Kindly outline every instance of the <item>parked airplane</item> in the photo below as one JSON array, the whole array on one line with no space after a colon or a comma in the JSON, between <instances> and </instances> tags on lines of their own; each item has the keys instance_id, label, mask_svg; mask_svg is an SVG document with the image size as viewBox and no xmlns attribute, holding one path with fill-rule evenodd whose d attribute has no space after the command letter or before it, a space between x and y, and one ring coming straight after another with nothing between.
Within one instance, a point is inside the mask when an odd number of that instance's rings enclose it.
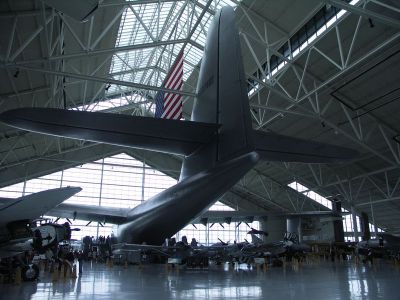
<instances>
[{"instance_id":1,"label":"parked airplane","mask_svg":"<svg viewBox=\"0 0 400 300\"><path fill-rule=\"evenodd\" d=\"M302 255L307 252L311 252L311 247L309 245L299 242L295 234L285 234L284 238L280 241L266 243L256 235L266 235L261 231L253 229L247 233L251 234L251 243L243 243L243 245L235 251L231 251L229 254L229 260L248 264L252 263L257 259L259 259L272 264L281 265L280 257L291 257L297 255ZM267 261L264 260L268 257Z\"/></svg>"},{"instance_id":2,"label":"parked airplane","mask_svg":"<svg viewBox=\"0 0 400 300\"><path fill-rule=\"evenodd\" d=\"M384 253L399 254L400 252L400 237L386 233L378 233L378 238L365 241L361 241L357 243L357 249L358 253L366 256L371 249L373 255L383 255Z\"/></svg>"},{"instance_id":3,"label":"parked airplane","mask_svg":"<svg viewBox=\"0 0 400 300\"><path fill-rule=\"evenodd\" d=\"M62 225L49 223L35 227L31 226L33 222L53 207L64 201L80 191L80 187L65 187L55 189L47 190L14 199L4 198L0 198L0 259L15 256L26 251L35 250L42 253L57 246L59 242L71 238L71 229L68 223ZM36 279L39 273L38 266L31 264L26 265L22 265L22 276L24 280L32 280Z\"/></svg>"},{"instance_id":4,"label":"parked airplane","mask_svg":"<svg viewBox=\"0 0 400 300\"><path fill-rule=\"evenodd\" d=\"M35 242L40 242L37 246L44 247L52 245L52 241L57 240L57 232L60 240L61 236L60 225L56 224L33 228L31 226L31 222L37 219L51 209L80 191L81 187L66 187L47 190L13 199L7 198L0 198L0 258L9 257L25 251L33 249L34 238L42 238L42 240L35 239ZM34 230L39 230L35 236Z\"/></svg>"},{"instance_id":5,"label":"parked airplane","mask_svg":"<svg viewBox=\"0 0 400 300\"><path fill-rule=\"evenodd\" d=\"M174 234L207 209L262 159L282 161L292 161L314 163L324 163L335 162L355 157L357 153L351 149L260 131L253 130L250 113L246 79L244 73L238 31L236 27L234 10L230 7L225 7L216 13L214 20L210 26L201 66L197 88L197 95L190 121L171 120L93 112L75 111L45 108L25 108L8 111L0 114L0 120L13 127L46 134L164 152L184 155L179 182L174 186L153 197L129 211L125 210L105 207L88 207L81 205L64 205L57 210L57 215L61 216L76 212L76 217L101 222L105 221L119 224L117 236L120 242L135 243L161 244L165 238Z\"/></svg>"}]
</instances>

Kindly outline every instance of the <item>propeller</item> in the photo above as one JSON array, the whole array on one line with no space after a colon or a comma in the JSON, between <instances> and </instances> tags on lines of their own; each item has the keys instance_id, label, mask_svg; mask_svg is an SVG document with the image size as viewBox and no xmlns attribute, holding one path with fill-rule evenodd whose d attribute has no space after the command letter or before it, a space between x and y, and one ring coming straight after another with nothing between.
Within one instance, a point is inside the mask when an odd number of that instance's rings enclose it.
<instances>
[{"instance_id":1,"label":"propeller","mask_svg":"<svg viewBox=\"0 0 400 300\"><path fill-rule=\"evenodd\" d=\"M219 238L218 239L221 243L221 244L226 246L227 245L229 244L230 240L227 241L229 242L225 242Z\"/></svg>"},{"instance_id":2,"label":"propeller","mask_svg":"<svg viewBox=\"0 0 400 300\"><path fill-rule=\"evenodd\" d=\"M252 234L261 235L268 236L268 232L260 230L258 230L254 228L251 227L251 230L246 233L248 234Z\"/></svg>"}]
</instances>

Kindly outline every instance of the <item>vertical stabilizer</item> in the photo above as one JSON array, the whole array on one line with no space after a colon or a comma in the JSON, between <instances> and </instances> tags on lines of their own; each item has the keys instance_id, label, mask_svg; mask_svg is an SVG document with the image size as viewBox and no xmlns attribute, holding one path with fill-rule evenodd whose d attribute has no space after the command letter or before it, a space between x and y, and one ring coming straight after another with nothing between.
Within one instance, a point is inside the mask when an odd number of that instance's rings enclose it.
<instances>
[{"instance_id":1,"label":"vertical stabilizer","mask_svg":"<svg viewBox=\"0 0 400 300\"><path fill-rule=\"evenodd\" d=\"M252 242L255 245L260 245L264 243L262 239L258 237L254 234L251 234Z\"/></svg>"},{"instance_id":2,"label":"vertical stabilizer","mask_svg":"<svg viewBox=\"0 0 400 300\"><path fill-rule=\"evenodd\" d=\"M206 45L201 65L197 89L197 98L194 104L192 115L192 121L204 122L218 124L220 127L214 141L204 148L200 149L195 153L185 159L182 169L181 179L194 174L200 171L214 167L217 163L233 158L253 150L251 119L245 79L242 60L239 36L235 21L235 13L231 7L225 7L216 13L208 33Z\"/></svg>"}]
</instances>

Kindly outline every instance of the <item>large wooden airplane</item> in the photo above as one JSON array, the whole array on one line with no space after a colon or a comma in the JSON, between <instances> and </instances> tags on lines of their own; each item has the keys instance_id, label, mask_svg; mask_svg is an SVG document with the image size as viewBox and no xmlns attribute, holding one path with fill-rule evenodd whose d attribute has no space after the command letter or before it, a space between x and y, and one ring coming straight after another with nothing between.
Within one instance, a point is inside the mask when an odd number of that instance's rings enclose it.
<instances>
[{"instance_id":1,"label":"large wooden airplane","mask_svg":"<svg viewBox=\"0 0 400 300\"><path fill-rule=\"evenodd\" d=\"M231 7L225 7L217 12L209 30L197 86L197 95L190 121L169 120L144 117L44 108L25 108L8 111L0 114L0 121L17 128L45 134L112 144L184 155L179 182L175 185L130 210L103 207L73 206L63 205L51 212L57 216L75 212L90 220L108 221L119 225L117 234L119 242L136 243L161 244L166 238L171 236L204 212L262 159L280 161L292 161L312 163L328 163L354 158L357 153L351 149L275 134L253 130L249 106L246 79L244 72L238 31L235 22L235 13Z\"/></svg>"}]
</instances>

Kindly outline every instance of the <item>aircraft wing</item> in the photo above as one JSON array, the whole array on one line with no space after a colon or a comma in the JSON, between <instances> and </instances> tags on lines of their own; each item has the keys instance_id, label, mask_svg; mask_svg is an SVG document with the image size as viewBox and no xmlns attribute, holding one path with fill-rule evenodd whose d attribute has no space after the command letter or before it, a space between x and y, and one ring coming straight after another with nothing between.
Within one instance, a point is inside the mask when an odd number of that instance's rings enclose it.
<instances>
[{"instance_id":1,"label":"aircraft wing","mask_svg":"<svg viewBox=\"0 0 400 300\"><path fill-rule=\"evenodd\" d=\"M64 187L62 188L51 189L28 195L15 199L8 199L2 198L0 202L0 226L8 224L10 222L18 220L32 220L38 218L51 209L80 191L81 191L81 187Z\"/></svg>"},{"instance_id":2,"label":"aircraft wing","mask_svg":"<svg viewBox=\"0 0 400 300\"><path fill-rule=\"evenodd\" d=\"M21 239L13 241L8 241L0 245L0 259L11 257L15 256L25 251L29 251L33 249L32 246L32 239L30 238L24 238L26 239Z\"/></svg>"},{"instance_id":3,"label":"aircraft wing","mask_svg":"<svg viewBox=\"0 0 400 300\"><path fill-rule=\"evenodd\" d=\"M222 223L239 222L250 223L254 221L264 221L270 216L280 216L284 217L297 216L308 216L312 217L325 216L340 217L342 216L331 211L309 211L297 213L278 213L272 212L248 211L207 211L194 219L189 223L194 224L202 224L204 225L208 223Z\"/></svg>"},{"instance_id":4,"label":"aircraft wing","mask_svg":"<svg viewBox=\"0 0 400 300\"><path fill-rule=\"evenodd\" d=\"M46 215L57 217L67 218L75 220L76 219L99 222L104 223L121 224L126 222L127 212L129 210L119 208L105 207L90 205L63 204L61 204L56 207L48 211Z\"/></svg>"},{"instance_id":5,"label":"aircraft wing","mask_svg":"<svg viewBox=\"0 0 400 300\"><path fill-rule=\"evenodd\" d=\"M167 253L168 249L163 246L159 245L136 244L126 243L118 243L120 244L116 244L112 245L113 253L114 254L120 254L124 252L137 251L147 251L168 256L170 255Z\"/></svg>"},{"instance_id":6,"label":"aircraft wing","mask_svg":"<svg viewBox=\"0 0 400 300\"><path fill-rule=\"evenodd\" d=\"M273 254L278 256L283 255L286 251L286 250L283 243L281 242L277 242L273 243L267 243L258 245L252 244L250 244L242 248L241 254L245 256L257 256L261 255L258 253L263 252L269 252Z\"/></svg>"},{"instance_id":7,"label":"aircraft wing","mask_svg":"<svg viewBox=\"0 0 400 300\"><path fill-rule=\"evenodd\" d=\"M44 108L22 108L5 112L0 115L0 120L10 126L35 132L58 136L91 141L144 149L176 154L189 155L200 146L210 141L217 132L218 126L213 124L197 122L154 118L150 117L132 116L108 113L77 111L73 111L60 109Z\"/></svg>"},{"instance_id":8,"label":"aircraft wing","mask_svg":"<svg viewBox=\"0 0 400 300\"><path fill-rule=\"evenodd\" d=\"M207 211L194 219L189 223L194 224L202 224L204 225L208 223L224 223L239 222L250 223L254 221L258 221L263 220L267 218L267 214L262 212L255 212L233 211Z\"/></svg>"},{"instance_id":9,"label":"aircraft wing","mask_svg":"<svg viewBox=\"0 0 400 300\"><path fill-rule=\"evenodd\" d=\"M358 156L358 152L352 149L313 141L309 141L301 139L273 133L253 130L253 138L256 150L262 159L273 161L300 162L309 163L330 163L339 162L348 159L352 159Z\"/></svg>"},{"instance_id":10,"label":"aircraft wing","mask_svg":"<svg viewBox=\"0 0 400 300\"><path fill-rule=\"evenodd\" d=\"M128 210L124 209L88 205L66 204L61 204L46 213L46 215L57 217L67 218L110 223L119 224L126 222ZM255 212L229 211L207 211L191 221L190 223L195 224L220 223L241 222L252 222L255 220L262 220L266 215L265 213Z\"/></svg>"}]
</instances>

